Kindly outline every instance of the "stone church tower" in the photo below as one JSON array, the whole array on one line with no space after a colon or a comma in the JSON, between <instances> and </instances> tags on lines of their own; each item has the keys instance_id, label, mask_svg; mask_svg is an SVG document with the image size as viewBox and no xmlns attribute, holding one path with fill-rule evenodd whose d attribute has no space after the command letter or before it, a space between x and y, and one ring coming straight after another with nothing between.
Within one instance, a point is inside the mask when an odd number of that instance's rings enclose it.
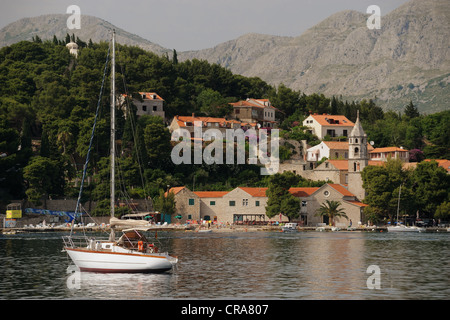
<instances>
[{"instance_id":1,"label":"stone church tower","mask_svg":"<svg viewBox=\"0 0 450 320\"><path fill-rule=\"evenodd\" d=\"M361 173L364 168L368 165L368 160L369 158L367 144L367 136L364 131L360 122L359 115L359 111L358 109L357 118L354 127L351 132L349 138L348 179L348 190L351 192L361 201L365 198L365 191L362 186L363 182L362 183Z\"/></svg>"}]
</instances>

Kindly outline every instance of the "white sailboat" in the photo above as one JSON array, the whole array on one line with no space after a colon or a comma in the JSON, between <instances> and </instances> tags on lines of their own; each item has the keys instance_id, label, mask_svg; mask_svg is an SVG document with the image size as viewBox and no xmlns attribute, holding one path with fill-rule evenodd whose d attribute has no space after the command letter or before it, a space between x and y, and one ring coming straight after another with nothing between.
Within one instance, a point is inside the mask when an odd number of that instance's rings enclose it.
<instances>
[{"instance_id":1,"label":"white sailboat","mask_svg":"<svg viewBox=\"0 0 450 320\"><path fill-rule=\"evenodd\" d=\"M154 242L149 241L145 236L143 232L150 230L151 228L147 221L141 220L121 220L114 217L115 202L115 95L115 33L114 31L112 37L111 82L111 145L110 149L111 165L111 216L110 220L111 232L110 236L108 240L97 240L93 238L81 237L77 238L73 237L71 232L70 236L63 237L64 243L64 249L68 254L74 263L81 271L115 273L148 272L163 272L171 270L179 260L165 252L161 252ZM123 234L117 241L115 238L115 228L121 227ZM85 173L84 170L76 211L78 210ZM89 154L88 154L85 166L86 171Z\"/></svg>"},{"instance_id":2,"label":"white sailboat","mask_svg":"<svg viewBox=\"0 0 450 320\"><path fill-rule=\"evenodd\" d=\"M397 215L397 222L396 226L391 226L387 227L388 232L421 232L425 231L425 229L420 227L414 226L407 226L400 224L399 225L398 218L400 203L401 191L402 185L400 185L398 200Z\"/></svg>"}]
</instances>

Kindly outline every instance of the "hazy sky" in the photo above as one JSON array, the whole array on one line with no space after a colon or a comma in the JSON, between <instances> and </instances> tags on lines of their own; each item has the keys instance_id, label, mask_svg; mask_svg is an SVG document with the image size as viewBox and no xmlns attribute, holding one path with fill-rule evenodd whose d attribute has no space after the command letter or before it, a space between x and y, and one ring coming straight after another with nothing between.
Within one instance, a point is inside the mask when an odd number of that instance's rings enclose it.
<instances>
[{"instance_id":1,"label":"hazy sky","mask_svg":"<svg viewBox=\"0 0 450 320\"><path fill-rule=\"evenodd\" d=\"M286 36L298 36L306 30L334 13L350 9L365 13L368 5L379 5L382 17L408 0L0 0L0 28L21 18L38 16L44 14L57 13L66 14L68 5L79 5L82 14L91 15L104 19L116 26L167 48L182 51L209 48L247 33L257 33Z\"/></svg>"}]
</instances>

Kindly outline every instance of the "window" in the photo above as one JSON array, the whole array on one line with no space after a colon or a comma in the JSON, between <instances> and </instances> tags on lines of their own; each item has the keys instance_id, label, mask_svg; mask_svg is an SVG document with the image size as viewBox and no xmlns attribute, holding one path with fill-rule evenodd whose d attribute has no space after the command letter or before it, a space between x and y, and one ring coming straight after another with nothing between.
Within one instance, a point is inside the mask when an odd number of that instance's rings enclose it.
<instances>
[{"instance_id":1,"label":"window","mask_svg":"<svg viewBox=\"0 0 450 320\"><path fill-rule=\"evenodd\" d=\"M147 111L147 106L146 105L142 105L142 111L145 111L143 112Z\"/></svg>"},{"instance_id":2,"label":"window","mask_svg":"<svg viewBox=\"0 0 450 320\"><path fill-rule=\"evenodd\" d=\"M325 190L327 191L324 191L325 198L326 196L327 198L330 194L329 191Z\"/></svg>"},{"instance_id":3,"label":"window","mask_svg":"<svg viewBox=\"0 0 450 320\"><path fill-rule=\"evenodd\" d=\"M248 199L243 199L242 202L243 207L244 206L248 206Z\"/></svg>"},{"instance_id":4,"label":"window","mask_svg":"<svg viewBox=\"0 0 450 320\"><path fill-rule=\"evenodd\" d=\"M215 206L216 202L215 204L215 201L210 201L210 205L213 206Z\"/></svg>"},{"instance_id":5,"label":"window","mask_svg":"<svg viewBox=\"0 0 450 320\"><path fill-rule=\"evenodd\" d=\"M229 206L235 206L235 201L229 201Z\"/></svg>"},{"instance_id":6,"label":"window","mask_svg":"<svg viewBox=\"0 0 450 320\"><path fill-rule=\"evenodd\" d=\"M302 207L306 207L307 206L307 202L306 201L302 201L301 204Z\"/></svg>"},{"instance_id":7,"label":"window","mask_svg":"<svg viewBox=\"0 0 450 320\"><path fill-rule=\"evenodd\" d=\"M258 200L256 201L255 202L255 206L260 206L260 201Z\"/></svg>"},{"instance_id":8,"label":"window","mask_svg":"<svg viewBox=\"0 0 450 320\"><path fill-rule=\"evenodd\" d=\"M155 104L153 107L153 111L157 111L157 106Z\"/></svg>"},{"instance_id":9,"label":"window","mask_svg":"<svg viewBox=\"0 0 450 320\"><path fill-rule=\"evenodd\" d=\"M189 200L189 205L192 206L195 204L195 199L191 198Z\"/></svg>"}]
</instances>

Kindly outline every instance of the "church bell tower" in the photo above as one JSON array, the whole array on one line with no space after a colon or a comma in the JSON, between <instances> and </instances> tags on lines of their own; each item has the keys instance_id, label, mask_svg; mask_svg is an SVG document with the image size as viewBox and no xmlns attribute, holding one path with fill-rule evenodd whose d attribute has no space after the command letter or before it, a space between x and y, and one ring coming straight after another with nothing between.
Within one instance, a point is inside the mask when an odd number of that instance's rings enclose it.
<instances>
[{"instance_id":1,"label":"church bell tower","mask_svg":"<svg viewBox=\"0 0 450 320\"><path fill-rule=\"evenodd\" d=\"M357 112L357 118L354 126L350 134L349 139L349 147L348 170L348 190L351 192L361 201L365 198L365 191L362 185L363 184L361 174L362 170L368 165L368 159L367 136L364 131L360 122L359 115L359 109Z\"/></svg>"}]
</instances>

